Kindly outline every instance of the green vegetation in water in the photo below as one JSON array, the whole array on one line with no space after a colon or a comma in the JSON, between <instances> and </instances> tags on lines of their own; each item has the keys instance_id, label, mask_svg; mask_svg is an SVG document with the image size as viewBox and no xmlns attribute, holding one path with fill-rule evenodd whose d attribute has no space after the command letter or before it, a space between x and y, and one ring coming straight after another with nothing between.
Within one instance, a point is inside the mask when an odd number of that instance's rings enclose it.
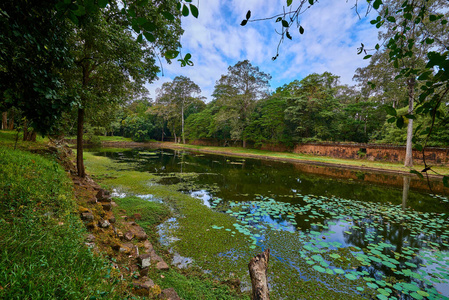
<instances>
[{"instance_id":1,"label":"green vegetation in water","mask_svg":"<svg viewBox=\"0 0 449 300\"><path fill-rule=\"evenodd\" d=\"M142 172L140 183L133 182L134 188L161 198L173 207L178 214L177 225L168 228L167 233L177 238L171 244L175 251L184 256L193 258L196 264L220 280L228 279L232 273L243 281L243 288L248 287L247 263L252 256L267 248L273 250L269 266L269 279L273 298L288 299L294 298L309 299L335 299L343 296L348 299L398 297L409 295L415 299L426 297L430 299L447 299L433 288L432 283L447 283L448 276L447 267L449 260L446 254L449 233L445 213L424 213L404 208L400 205L393 205L385 201L359 201L333 197L293 194L275 196L280 199L295 199L284 202L260 195L240 194L248 200L236 202L213 197L206 202L212 209L197 200L176 191L185 188L185 182L169 186L160 186L148 181L152 175ZM127 186L126 170L123 178L110 179L117 185ZM446 197L434 195L435 200L444 203L448 201ZM405 240L399 239L401 244L396 243L396 234L402 232ZM125 163L110 162L124 170ZM195 178L189 174L181 179ZM173 178L177 173L168 173ZM355 248L354 244L363 245ZM301 226L309 229L304 231Z\"/></svg>"},{"instance_id":2,"label":"green vegetation in water","mask_svg":"<svg viewBox=\"0 0 449 300\"><path fill-rule=\"evenodd\" d=\"M232 259L220 257L221 253L228 251L230 247L237 249L245 255L244 261L249 261L252 255L258 253L248 251L248 242L243 235L237 234L240 238L229 236L225 233L217 233L208 229L213 223L231 227L233 223L233 218L227 215L212 211L203 205L199 200L179 192L175 186L166 186L156 185L155 181L161 177L143 172L132 171L132 166L114 162L106 157L95 156L91 153L85 153L86 167L101 179L101 183L109 188L113 188L127 195L142 195L149 196L153 199L161 199L166 203L172 205L176 213L180 215L178 219L180 232L168 232L180 239L179 244L173 247L175 251L179 251L185 256L194 258L201 267L212 270L223 270L219 281L228 280L236 276L232 273L236 268L236 262ZM167 280L156 280L158 284L174 287L179 294L187 299L225 299L247 297L228 291L227 287L207 282L192 288L191 284L196 283L202 280L175 273L169 273ZM152 223L146 217L162 212L163 216L167 216L168 212L160 208L164 205L136 197L128 196L121 199L115 198L120 207L131 213L136 212L141 214L143 223L138 223L144 227L151 225L144 222ZM155 207L160 212L152 212L150 207ZM144 202L148 203L148 208L142 209ZM213 289L201 291L201 287ZM210 261L213 256L216 261ZM221 289L222 293L218 293Z\"/></svg>"},{"instance_id":3,"label":"green vegetation in water","mask_svg":"<svg viewBox=\"0 0 449 300\"><path fill-rule=\"evenodd\" d=\"M0 205L0 299L82 299L93 297L122 298L111 280L111 268L106 261L94 254L84 243L85 229L77 215L71 183L64 170L55 162L34 154L17 150L16 151L0 146Z\"/></svg>"}]
</instances>

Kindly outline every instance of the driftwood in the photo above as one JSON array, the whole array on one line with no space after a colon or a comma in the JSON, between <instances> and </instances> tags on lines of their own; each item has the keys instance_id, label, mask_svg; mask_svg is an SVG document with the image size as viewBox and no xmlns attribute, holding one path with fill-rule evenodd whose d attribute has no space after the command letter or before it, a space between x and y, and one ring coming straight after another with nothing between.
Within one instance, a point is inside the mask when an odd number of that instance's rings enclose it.
<instances>
[{"instance_id":1,"label":"driftwood","mask_svg":"<svg viewBox=\"0 0 449 300\"><path fill-rule=\"evenodd\" d=\"M251 300L269 300L269 293L268 288L267 273L266 273L268 265L270 253L270 249L266 249L265 251L259 254L252 258L248 266L249 268L250 275L252 287Z\"/></svg>"}]
</instances>

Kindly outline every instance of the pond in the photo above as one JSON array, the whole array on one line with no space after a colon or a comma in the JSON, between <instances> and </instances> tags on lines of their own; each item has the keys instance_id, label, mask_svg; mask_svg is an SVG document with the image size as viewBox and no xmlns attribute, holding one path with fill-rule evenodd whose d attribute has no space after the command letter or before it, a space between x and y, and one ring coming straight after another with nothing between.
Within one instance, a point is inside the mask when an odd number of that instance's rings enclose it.
<instances>
[{"instance_id":1,"label":"pond","mask_svg":"<svg viewBox=\"0 0 449 300\"><path fill-rule=\"evenodd\" d=\"M449 202L446 190L439 181L429 183L406 176L379 174L317 166L193 153L164 149L150 150L141 149L117 152L98 152L94 155L106 156L116 162L132 165L134 170L158 175L156 183L160 185L175 185L176 189L201 200L206 209L232 217L233 226L215 224L210 220L202 220L208 231L228 235L230 240L244 235L247 239L247 247L253 255L267 248L271 251L271 271L269 279L275 299L292 299L298 295L297 281L310 282L309 287L316 285L348 298L383 299L449 299ZM243 255L238 249L229 249L214 256L236 260ZM323 295L315 298L327 298Z\"/></svg>"}]
</instances>

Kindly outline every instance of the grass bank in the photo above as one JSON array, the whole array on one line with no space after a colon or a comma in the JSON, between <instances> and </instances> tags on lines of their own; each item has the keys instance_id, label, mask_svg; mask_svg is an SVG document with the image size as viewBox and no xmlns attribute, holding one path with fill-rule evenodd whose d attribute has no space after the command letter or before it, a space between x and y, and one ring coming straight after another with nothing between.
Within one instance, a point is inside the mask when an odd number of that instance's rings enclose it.
<instances>
[{"instance_id":1,"label":"grass bank","mask_svg":"<svg viewBox=\"0 0 449 300\"><path fill-rule=\"evenodd\" d=\"M21 150L14 150L4 145L16 143L10 139L11 133L1 132L0 161L0 299L95 299L105 297L112 299L122 299L123 295L110 275L111 269L106 260L95 254L84 244L86 231L78 216L71 181L62 167L49 156L47 158ZM20 148L26 148L30 143L26 146L21 143ZM33 144L37 148L44 145Z\"/></svg>"}]
</instances>

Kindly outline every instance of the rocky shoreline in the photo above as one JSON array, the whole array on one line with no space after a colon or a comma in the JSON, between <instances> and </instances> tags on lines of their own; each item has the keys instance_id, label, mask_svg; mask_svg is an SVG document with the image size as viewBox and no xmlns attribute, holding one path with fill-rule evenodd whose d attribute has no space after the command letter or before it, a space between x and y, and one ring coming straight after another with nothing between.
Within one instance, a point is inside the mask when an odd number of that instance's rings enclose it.
<instances>
[{"instance_id":1,"label":"rocky shoreline","mask_svg":"<svg viewBox=\"0 0 449 300\"><path fill-rule=\"evenodd\" d=\"M109 258L115 271L122 279L126 276L132 278L132 294L154 298L175 300L180 299L175 290L171 288L162 290L152 279L148 277L149 268L155 268L161 271L168 271L170 267L161 256L157 254L144 229L136 223L141 219L140 214L129 215L114 202L109 192L103 188L88 176L81 178L77 176L74 163L71 159L72 151L65 146L49 146L50 151L55 154L68 173L73 183L79 216L89 233L86 237L85 244L95 252L101 253ZM118 212L117 217L113 212L113 207Z\"/></svg>"}]
</instances>

